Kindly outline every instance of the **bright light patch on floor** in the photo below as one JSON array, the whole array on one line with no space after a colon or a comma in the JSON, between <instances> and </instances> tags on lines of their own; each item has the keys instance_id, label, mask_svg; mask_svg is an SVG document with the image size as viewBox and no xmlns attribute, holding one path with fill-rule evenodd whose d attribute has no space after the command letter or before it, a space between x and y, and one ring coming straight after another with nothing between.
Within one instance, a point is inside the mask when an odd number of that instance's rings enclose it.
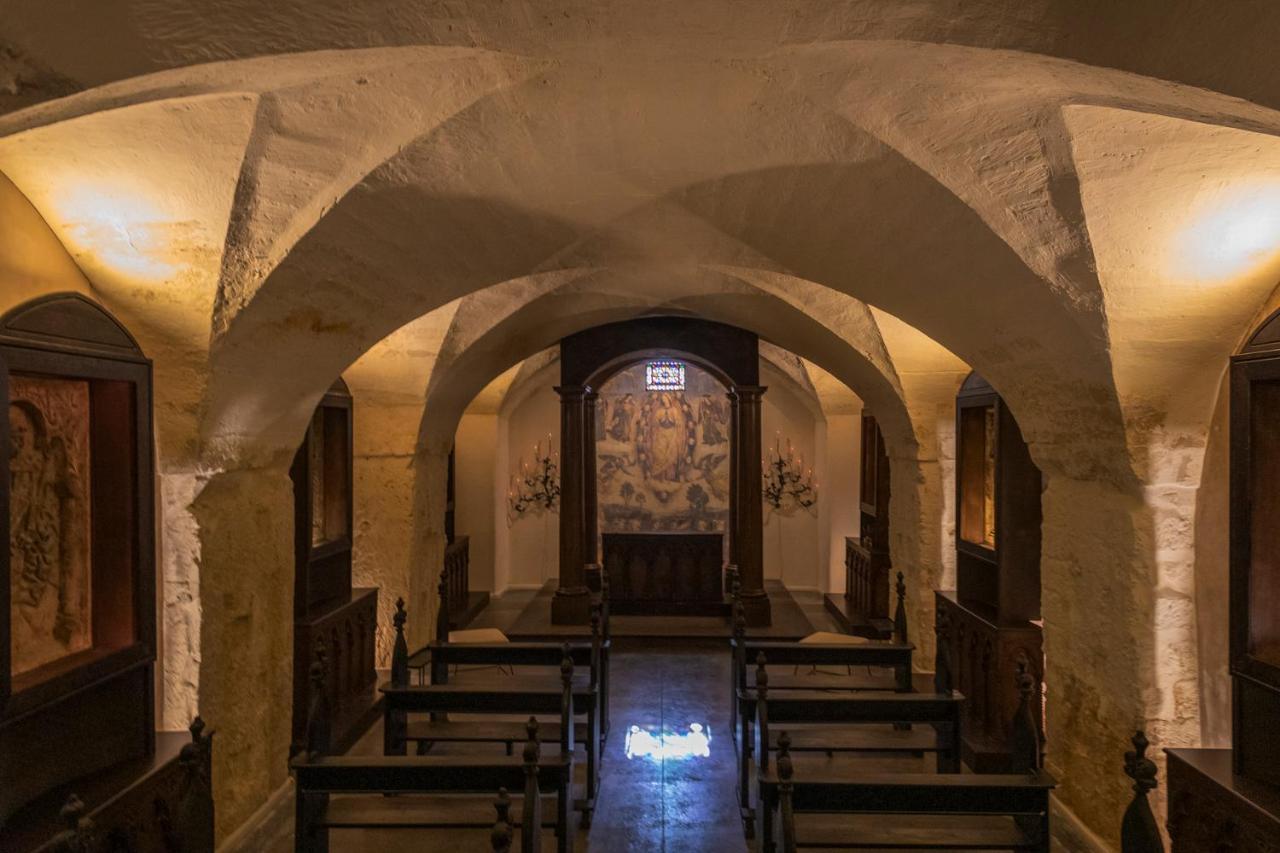
<instances>
[{"instance_id":1,"label":"bright light patch on floor","mask_svg":"<svg viewBox=\"0 0 1280 853\"><path fill-rule=\"evenodd\" d=\"M1182 235L1182 261L1194 276L1201 279L1221 280L1247 273L1273 259L1280 251L1280 183L1267 183L1239 189L1221 197L1205 209L1196 213Z\"/></svg>"},{"instance_id":2,"label":"bright light patch on floor","mask_svg":"<svg viewBox=\"0 0 1280 853\"><path fill-rule=\"evenodd\" d=\"M661 760L682 760L692 758L709 758L711 734L701 723L691 723L685 733L675 732L665 728L656 732L644 729L637 725L631 725L626 736L626 758L646 757L656 761Z\"/></svg>"}]
</instances>

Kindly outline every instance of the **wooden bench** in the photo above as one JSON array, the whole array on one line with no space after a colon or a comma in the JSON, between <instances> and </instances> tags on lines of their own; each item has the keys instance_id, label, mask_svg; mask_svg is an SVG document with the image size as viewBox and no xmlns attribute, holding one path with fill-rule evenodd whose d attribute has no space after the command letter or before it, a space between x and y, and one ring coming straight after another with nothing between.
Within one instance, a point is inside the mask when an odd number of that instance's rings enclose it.
<instances>
[{"instance_id":1,"label":"wooden bench","mask_svg":"<svg viewBox=\"0 0 1280 853\"><path fill-rule=\"evenodd\" d=\"M572 852L575 828L572 824L573 756L570 750L546 758L541 755L538 721L531 715L525 723L525 747L521 757L485 756L330 755L332 722L325 688L323 663L318 661L311 666L312 701L307 713L306 741L290 762L296 783L295 848L298 853L328 853L331 829L429 829L489 827L488 821L468 820L465 809L460 809L457 794L485 794L497 789L513 788L525 791L520 817L522 851L539 851L541 827L554 827L559 853ZM555 818L543 821L541 799L552 791ZM562 708L567 701L567 687L559 698Z\"/></svg>"},{"instance_id":2,"label":"wooden bench","mask_svg":"<svg viewBox=\"0 0 1280 853\"><path fill-rule=\"evenodd\" d=\"M611 650L611 638L609 596L609 574L601 568L600 579L600 592L593 595L591 614L591 640L569 640L575 667L590 667L593 683L599 684L602 704L602 735L607 736L609 728L608 698L609 694L609 665ZM408 657L408 671L417 674L417 683L444 683L448 678L448 668L450 664L457 666L465 662L454 657L456 650L475 644L451 643L448 616L450 604L448 584L442 576L438 589L440 608L437 614L435 640ZM501 643L501 647L516 646L539 646L552 649L557 656L563 645L555 643ZM403 609L402 600L397 602L398 611ZM549 665L558 666L558 656ZM505 661L495 663L501 667Z\"/></svg>"},{"instance_id":3,"label":"wooden bench","mask_svg":"<svg viewBox=\"0 0 1280 853\"><path fill-rule=\"evenodd\" d=\"M893 639L889 641L832 644L751 640L746 637L745 615L735 586L733 608L733 631L730 643L732 658L730 700L736 711L733 721L735 731L753 717L751 667L762 653L772 665L799 667L844 667L847 674L774 674L773 689L897 690L907 692L916 689L912 673L914 646L908 640L905 610L905 585L899 572ZM893 671L892 681L854 669L882 667Z\"/></svg>"},{"instance_id":4,"label":"wooden bench","mask_svg":"<svg viewBox=\"0 0 1280 853\"><path fill-rule=\"evenodd\" d=\"M396 638L392 659L391 682L379 689L385 698L384 752L389 755L405 753L411 741L423 755L436 743L502 743L510 755L511 745L523 738L523 724L514 720L455 721L448 718L449 712L482 716L507 716L516 713L560 714L560 706L551 707L551 701L565 689L557 677L543 674L529 676L494 673L468 673L453 682L449 681L448 666L454 664L524 667L568 667L571 686L568 716L542 727L543 742L557 742L570 751L580 743L586 755L586 792L575 805L582 814L582 826L589 827L599 788L600 757L603 750L603 686L598 675L604 642L595 619L593 641L586 645L539 643L478 644L433 644L427 648L435 653L432 684L408 684L408 657L402 635L406 616L399 601L395 618ZM588 675L572 675L579 670L574 660L586 660ZM430 713L429 719L408 721L409 712Z\"/></svg>"},{"instance_id":5,"label":"wooden bench","mask_svg":"<svg viewBox=\"0 0 1280 853\"><path fill-rule=\"evenodd\" d=\"M531 718L527 724L529 735L521 758L456 756L331 756L305 753L292 761L296 784L295 849L298 853L328 853L331 829L453 829L490 827L489 821L467 819L466 809L453 797L437 802L423 795L481 794L509 787L525 791L516 820L521 826L521 851L540 851L541 830L548 825L555 828L560 853L572 852L574 829L570 820L569 798L572 781L572 762L559 755L546 757L540 755L536 720ZM543 791L555 791L555 818L547 822L542 818ZM400 795L371 797L341 796L363 794Z\"/></svg>"},{"instance_id":6,"label":"wooden bench","mask_svg":"<svg viewBox=\"0 0 1280 853\"><path fill-rule=\"evenodd\" d=\"M918 694L888 696L909 716L909 702L919 702L916 722L933 724L938 736L938 773L852 772L809 764L797 774L791 733L783 732L773 742L768 726L782 722L810 723L834 714L819 707L842 704L865 705L868 693L853 697L832 696L787 707L801 693L783 693L776 705L764 683L757 722L761 767L757 778L762 842L764 853L805 849L940 849L1049 851L1049 794L1057 783L1042 768L1042 745L1033 709L1034 679L1024 671L1019 673L1020 705L1013 721L1013 772L1008 774L959 773L960 722L961 702L952 705L941 723L924 711L929 698ZM778 758L770 768L769 748L776 748ZM808 815L802 826L796 825L796 814ZM853 711L866 718L870 713Z\"/></svg>"},{"instance_id":7,"label":"wooden bench","mask_svg":"<svg viewBox=\"0 0 1280 853\"><path fill-rule=\"evenodd\" d=\"M1057 783L1043 769L1021 774L861 774L852 777L796 776L784 736L779 754L777 778L761 782L763 852L772 853L779 848L786 853L814 849L871 850L900 849L923 850L1002 850L1048 852L1050 848L1049 795ZM796 814L813 816L797 827Z\"/></svg>"},{"instance_id":8,"label":"wooden bench","mask_svg":"<svg viewBox=\"0 0 1280 853\"><path fill-rule=\"evenodd\" d=\"M774 781L769 754L778 748L777 726L809 726L792 734L793 751L821 753L827 758L836 753L860 753L881 758L892 764L904 758L935 754L938 773L959 773L962 696L956 692L928 693L885 691L836 691L786 690L775 693L763 654L758 659L752 694L755 716L752 726L743 726L740 735L739 796L744 823L750 836L757 811L751 797L752 770L758 780ZM753 733L753 743L746 740Z\"/></svg>"}]
</instances>

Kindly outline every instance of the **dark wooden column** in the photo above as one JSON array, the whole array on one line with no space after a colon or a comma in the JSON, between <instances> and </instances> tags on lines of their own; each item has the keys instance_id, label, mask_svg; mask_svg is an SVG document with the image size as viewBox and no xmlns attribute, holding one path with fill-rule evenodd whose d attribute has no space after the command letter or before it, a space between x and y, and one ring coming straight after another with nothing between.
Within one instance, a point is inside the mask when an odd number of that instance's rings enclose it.
<instances>
[{"instance_id":1,"label":"dark wooden column","mask_svg":"<svg viewBox=\"0 0 1280 853\"><path fill-rule=\"evenodd\" d=\"M771 606L763 586L763 544L761 402L766 387L739 385L733 388L737 398L734 443L737 447L737 523L738 533L737 562L741 585L741 597L748 626L765 626L771 624Z\"/></svg>"},{"instance_id":2,"label":"dark wooden column","mask_svg":"<svg viewBox=\"0 0 1280 853\"><path fill-rule=\"evenodd\" d=\"M738 411L739 397L731 388L727 394L730 416L729 430L730 442L730 462L729 511L728 528L729 564L737 567L739 556L739 540L738 517L739 485L738 468L739 462Z\"/></svg>"},{"instance_id":3,"label":"dark wooden column","mask_svg":"<svg viewBox=\"0 0 1280 853\"><path fill-rule=\"evenodd\" d=\"M585 398L587 390L584 386L556 386L561 399L561 450L560 543L559 586L552 600L551 617L553 624L585 624L589 621L590 595L585 583L585 569L584 537L585 531L584 490L585 460L584 444L585 434Z\"/></svg>"},{"instance_id":4,"label":"dark wooden column","mask_svg":"<svg viewBox=\"0 0 1280 853\"><path fill-rule=\"evenodd\" d=\"M600 576L598 526L597 474L596 465L596 427L598 394L595 389L587 387L584 392L584 477L583 481L584 495L584 540L585 584L591 591L600 591Z\"/></svg>"}]
</instances>

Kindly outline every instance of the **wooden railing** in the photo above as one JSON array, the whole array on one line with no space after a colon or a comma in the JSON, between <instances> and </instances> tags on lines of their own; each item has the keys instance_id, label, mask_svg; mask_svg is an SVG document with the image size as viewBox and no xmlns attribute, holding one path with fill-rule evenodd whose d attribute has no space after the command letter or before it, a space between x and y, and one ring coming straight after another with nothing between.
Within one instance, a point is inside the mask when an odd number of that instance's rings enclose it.
<instances>
[{"instance_id":1,"label":"wooden railing","mask_svg":"<svg viewBox=\"0 0 1280 853\"><path fill-rule=\"evenodd\" d=\"M442 579L447 596L450 627L457 628L457 618L467 610L471 588L470 581L469 536L460 536L446 546L444 558Z\"/></svg>"},{"instance_id":2,"label":"wooden railing","mask_svg":"<svg viewBox=\"0 0 1280 853\"><path fill-rule=\"evenodd\" d=\"M294 623L298 641L295 650L310 650L306 657L295 657L295 667L310 667L320 649L328 702L340 727L333 734L340 742L346 733L343 727L358 719L370 702L370 693L376 681L375 659L378 589L354 589L349 600L316 618ZM295 679L295 710L303 709L294 715L294 742L299 744L305 735L305 711L310 705L311 679Z\"/></svg>"},{"instance_id":3,"label":"wooden railing","mask_svg":"<svg viewBox=\"0 0 1280 853\"><path fill-rule=\"evenodd\" d=\"M940 689L955 688L965 696L963 723L965 761L978 772L1002 772L1010 754L1011 720L1020 700L1018 685L1020 671L1024 670L1033 679L1036 686L1033 702L1036 719L1042 719L1041 685L1043 674L1043 655L1040 627L1028 622L1006 625L992 622L957 601L953 593L937 592L936 597L937 671Z\"/></svg>"},{"instance_id":4,"label":"wooden railing","mask_svg":"<svg viewBox=\"0 0 1280 853\"><path fill-rule=\"evenodd\" d=\"M850 604L852 612L862 613L866 620L889 618L890 574L888 562L874 559L872 552L857 539L847 538L845 559L846 585L845 595Z\"/></svg>"}]
</instances>

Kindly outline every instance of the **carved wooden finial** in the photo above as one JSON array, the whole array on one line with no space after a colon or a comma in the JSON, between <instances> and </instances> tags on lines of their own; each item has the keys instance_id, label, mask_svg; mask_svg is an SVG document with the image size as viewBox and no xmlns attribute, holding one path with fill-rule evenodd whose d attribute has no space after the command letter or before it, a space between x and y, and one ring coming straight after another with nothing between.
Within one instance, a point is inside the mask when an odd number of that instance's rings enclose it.
<instances>
[{"instance_id":1,"label":"carved wooden finial","mask_svg":"<svg viewBox=\"0 0 1280 853\"><path fill-rule=\"evenodd\" d=\"M201 745L204 741L203 734L206 725L201 716L197 715L193 719L188 728L193 742Z\"/></svg>"},{"instance_id":2,"label":"carved wooden finial","mask_svg":"<svg viewBox=\"0 0 1280 853\"><path fill-rule=\"evenodd\" d=\"M756 688L762 699L767 692L768 686L768 675L766 665L766 658L763 652L757 654Z\"/></svg>"},{"instance_id":3,"label":"carved wooden finial","mask_svg":"<svg viewBox=\"0 0 1280 853\"><path fill-rule=\"evenodd\" d=\"M530 716L526 724L527 739L522 752L522 758L527 771L531 765L535 774L540 755L540 746L538 736L539 724L535 717Z\"/></svg>"},{"instance_id":4,"label":"carved wooden finial","mask_svg":"<svg viewBox=\"0 0 1280 853\"><path fill-rule=\"evenodd\" d=\"M407 687L409 678L408 673L408 653L407 642L404 629L407 621L407 611L405 610L403 597L396 600L396 610L393 616L394 636L390 675L392 687Z\"/></svg>"},{"instance_id":5,"label":"carved wooden finial","mask_svg":"<svg viewBox=\"0 0 1280 853\"><path fill-rule=\"evenodd\" d=\"M1121 829L1121 848L1124 853L1164 853L1163 840L1148 800L1148 793L1157 787L1157 765L1145 755L1150 744L1143 730L1137 730L1132 739L1134 750L1125 752L1124 771L1133 781L1134 797L1123 815Z\"/></svg>"},{"instance_id":6,"label":"carved wooden finial","mask_svg":"<svg viewBox=\"0 0 1280 853\"><path fill-rule=\"evenodd\" d=\"M59 812L60 819L69 830L77 830L84 815L86 806L76 793L71 793Z\"/></svg>"},{"instance_id":7,"label":"carved wooden finial","mask_svg":"<svg viewBox=\"0 0 1280 853\"><path fill-rule=\"evenodd\" d=\"M784 784L790 782L793 772L792 760L790 755L791 739L787 731L782 731L779 736L778 745L777 765L779 778Z\"/></svg>"},{"instance_id":8,"label":"carved wooden finial","mask_svg":"<svg viewBox=\"0 0 1280 853\"><path fill-rule=\"evenodd\" d=\"M733 615L733 635L736 640L741 641L745 638L746 624L745 609L740 599L735 596L732 607Z\"/></svg>"},{"instance_id":9,"label":"carved wooden finial","mask_svg":"<svg viewBox=\"0 0 1280 853\"><path fill-rule=\"evenodd\" d=\"M497 800L495 802L496 820L491 832L491 842L492 850L496 853L509 853L513 842L512 827L510 823L510 810L511 802L506 788L500 788Z\"/></svg>"},{"instance_id":10,"label":"carved wooden finial","mask_svg":"<svg viewBox=\"0 0 1280 853\"><path fill-rule=\"evenodd\" d=\"M598 637L600 633L602 620L601 615L601 607L600 603L596 602L591 605L590 612L590 617L591 633L593 638Z\"/></svg>"},{"instance_id":11,"label":"carved wooden finial","mask_svg":"<svg viewBox=\"0 0 1280 853\"><path fill-rule=\"evenodd\" d=\"M405 608L405 603L403 597L398 597L395 604L396 609L393 618L393 625L395 630L398 634L402 634L407 620L407 612Z\"/></svg>"}]
</instances>

